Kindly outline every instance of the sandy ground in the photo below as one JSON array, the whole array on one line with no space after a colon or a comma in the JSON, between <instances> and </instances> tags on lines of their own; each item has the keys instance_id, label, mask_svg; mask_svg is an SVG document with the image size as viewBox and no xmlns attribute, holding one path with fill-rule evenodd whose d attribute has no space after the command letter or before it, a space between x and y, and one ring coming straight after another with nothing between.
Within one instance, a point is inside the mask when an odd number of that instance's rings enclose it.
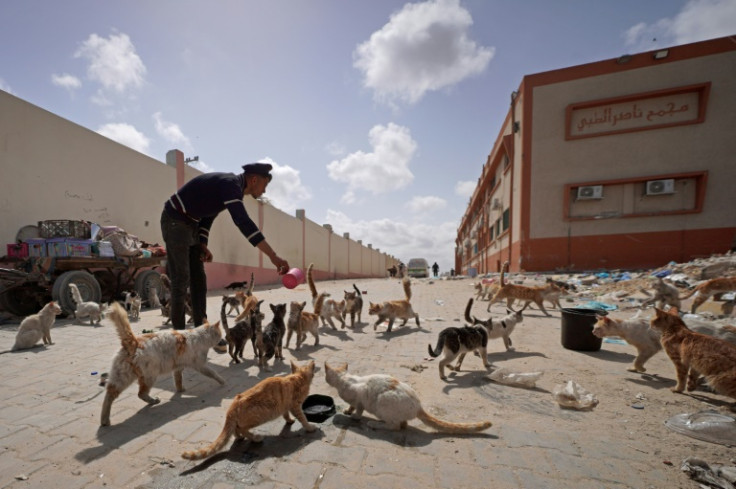
<instances>
[{"instance_id":1,"label":"sandy ground","mask_svg":"<svg viewBox=\"0 0 736 489\"><path fill-rule=\"evenodd\" d=\"M283 432L283 421L273 421L254 430L267 438L261 445L239 442L212 460L199 464L181 460L181 451L201 448L216 438L232 397L267 376L286 373L288 364L275 363L273 372L260 371L250 358L234 366L227 354L210 353L209 362L228 382L222 387L195 372L185 372L186 393L175 394L171 378L161 378L151 394L163 399L160 405L146 408L131 386L112 407L112 427L99 429L99 412L103 397L98 374L107 370L119 344L107 318L98 329L67 319L59 320L52 333L55 344L28 352L1 355L0 460L0 487L43 487L52 484L74 487L182 487L221 488L255 485L259 487L404 487L511 487L700 488L679 469L683 459L692 455L715 464L736 465L734 448L690 438L670 430L663 423L671 416L710 409L728 414L733 400L707 391L674 395L674 367L662 352L648 361L645 375L626 371L636 353L630 345L604 342L597 352L572 351L561 346L561 314L552 308L549 317L530 307L511 336L515 350L506 351L501 340L492 340L487 353L493 369L504 367L517 372L543 372L534 390L493 383L478 357L467 355L461 372L450 372L446 381L440 380L436 360L429 357L426 350L443 328L463 325L463 310L474 293L472 280L414 280L412 303L421 317L421 329L411 323L385 334L385 324L373 330L374 317L367 315L368 302L402 298L403 292L398 279L355 280L364 295L365 305L361 323L353 330L322 328L318 347L310 336L302 350L285 350L286 360L301 362L314 359L319 366L311 392L335 396L339 409L347 406L325 382L322 363L347 361L353 374L388 373L414 386L428 412L451 421L493 421L493 427L479 436L457 437L438 434L414 419L403 433L380 433L337 413L314 434L305 434L298 423ZM563 410L553 399L553 389L571 379L595 395L600 403L590 411ZM269 303L310 300L306 284L293 289L256 288L256 295ZM149 310L133 326L135 331L162 328L159 311ZM352 287L352 281L324 281L317 287L337 298ZM501 303L486 312L487 302L478 302L471 309L477 318L500 317L507 312ZM0 325L0 343L6 348L12 345L17 323ZM209 316L218 317L222 291L212 291L208 300ZM585 300L572 298L561 301L567 307ZM629 317L633 311L611 312L613 317Z\"/></svg>"}]
</instances>

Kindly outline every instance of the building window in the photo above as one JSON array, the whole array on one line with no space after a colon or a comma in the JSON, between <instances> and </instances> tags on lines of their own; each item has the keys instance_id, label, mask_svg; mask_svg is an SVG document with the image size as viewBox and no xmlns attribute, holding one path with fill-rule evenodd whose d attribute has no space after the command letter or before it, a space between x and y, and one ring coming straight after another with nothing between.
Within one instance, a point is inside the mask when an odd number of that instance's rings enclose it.
<instances>
[{"instance_id":1,"label":"building window","mask_svg":"<svg viewBox=\"0 0 736 489\"><path fill-rule=\"evenodd\" d=\"M502 219L503 221L503 230L505 231L509 226L509 220L510 210L508 207L503 213Z\"/></svg>"},{"instance_id":2,"label":"building window","mask_svg":"<svg viewBox=\"0 0 736 489\"><path fill-rule=\"evenodd\" d=\"M501 232L501 218L497 219L495 224L496 230L496 236L500 236Z\"/></svg>"},{"instance_id":3,"label":"building window","mask_svg":"<svg viewBox=\"0 0 736 489\"><path fill-rule=\"evenodd\" d=\"M474 244L473 249L473 254L477 254L478 252L478 244L476 244L478 243Z\"/></svg>"},{"instance_id":4,"label":"building window","mask_svg":"<svg viewBox=\"0 0 736 489\"><path fill-rule=\"evenodd\" d=\"M490 241L493 241L494 239L494 225L491 225L489 229L489 237Z\"/></svg>"}]
</instances>

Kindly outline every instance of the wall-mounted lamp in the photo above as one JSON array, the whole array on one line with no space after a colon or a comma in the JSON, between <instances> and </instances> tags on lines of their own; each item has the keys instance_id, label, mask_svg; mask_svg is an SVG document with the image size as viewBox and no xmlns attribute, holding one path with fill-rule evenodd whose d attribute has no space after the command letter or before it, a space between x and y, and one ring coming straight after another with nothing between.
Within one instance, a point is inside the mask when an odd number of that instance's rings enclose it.
<instances>
[{"instance_id":1,"label":"wall-mounted lamp","mask_svg":"<svg viewBox=\"0 0 736 489\"><path fill-rule=\"evenodd\" d=\"M628 54L625 54L616 59L616 63L619 64L624 64L629 62L632 58L632 56Z\"/></svg>"},{"instance_id":2,"label":"wall-mounted lamp","mask_svg":"<svg viewBox=\"0 0 736 489\"><path fill-rule=\"evenodd\" d=\"M663 59L667 57L668 55L668 49L664 49L662 50L656 51L653 56L654 59L657 60Z\"/></svg>"}]
</instances>

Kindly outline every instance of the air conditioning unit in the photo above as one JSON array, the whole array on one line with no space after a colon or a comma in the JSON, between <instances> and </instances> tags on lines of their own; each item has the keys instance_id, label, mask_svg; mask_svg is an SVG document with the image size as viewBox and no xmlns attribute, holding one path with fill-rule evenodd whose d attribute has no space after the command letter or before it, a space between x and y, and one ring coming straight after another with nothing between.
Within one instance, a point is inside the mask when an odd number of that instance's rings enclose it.
<instances>
[{"instance_id":1,"label":"air conditioning unit","mask_svg":"<svg viewBox=\"0 0 736 489\"><path fill-rule=\"evenodd\" d=\"M580 200L603 199L603 185L596 185L594 186L582 186L577 188L577 199Z\"/></svg>"},{"instance_id":2,"label":"air conditioning unit","mask_svg":"<svg viewBox=\"0 0 736 489\"><path fill-rule=\"evenodd\" d=\"M675 192L674 187L674 179L663 179L661 180L652 180L646 182L646 195L659 195L672 194Z\"/></svg>"},{"instance_id":3,"label":"air conditioning unit","mask_svg":"<svg viewBox=\"0 0 736 489\"><path fill-rule=\"evenodd\" d=\"M492 209L495 210L500 210L502 207L501 201L497 198L494 198L493 200Z\"/></svg>"}]
</instances>

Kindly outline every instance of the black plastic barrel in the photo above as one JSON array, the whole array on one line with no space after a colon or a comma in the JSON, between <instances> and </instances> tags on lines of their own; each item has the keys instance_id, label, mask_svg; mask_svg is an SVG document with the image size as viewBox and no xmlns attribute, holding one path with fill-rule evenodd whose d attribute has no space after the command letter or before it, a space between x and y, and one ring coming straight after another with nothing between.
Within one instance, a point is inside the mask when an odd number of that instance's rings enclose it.
<instances>
[{"instance_id":1,"label":"black plastic barrel","mask_svg":"<svg viewBox=\"0 0 736 489\"><path fill-rule=\"evenodd\" d=\"M600 350L602 343L602 338L599 338L592 334L593 327L597 321L597 315L607 315L606 311L598 309L566 308L561 309L561 342L563 347L567 349L579 351L596 351Z\"/></svg>"}]
</instances>

